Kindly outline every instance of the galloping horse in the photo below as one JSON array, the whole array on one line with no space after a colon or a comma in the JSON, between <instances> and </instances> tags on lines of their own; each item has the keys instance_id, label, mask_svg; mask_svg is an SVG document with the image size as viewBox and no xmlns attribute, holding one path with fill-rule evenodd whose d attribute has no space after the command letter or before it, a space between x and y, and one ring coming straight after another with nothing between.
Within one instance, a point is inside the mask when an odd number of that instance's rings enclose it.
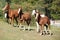
<instances>
[{"instance_id":1,"label":"galloping horse","mask_svg":"<svg viewBox=\"0 0 60 40\"><path fill-rule=\"evenodd\" d=\"M37 32L38 32L40 28L40 34L41 36L44 31L44 26L46 26L46 32L47 32L51 33L50 28L50 21L48 17L44 15L40 15L39 11L37 10L33 10L32 15L35 15L35 18L37 22L36 21L37 27ZM39 26L40 26L40 27L39 28Z\"/></svg>"},{"instance_id":2,"label":"galloping horse","mask_svg":"<svg viewBox=\"0 0 60 40\"><path fill-rule=\"evenodd\" d=\"M28 26L28 30L30 30L30 28L31 16L29 12L24 12L23 14L22 10L22 7L20 7L19 9L20 13L19 11L20 17L20 22L26 22L29 27ZM25 26L24 29L25 31Z\"/></svg>"},{"instance_id":3,"label":"galloping horse","mask_svg":"<svg viewBox=\"0 0 60 40\"><path fill-rule=\"evenodd\" d=\"M10 4L8 2L2 10L6 12L5 16L6 16L8 20L7 21L9 20L9 23L13 25L13 20L15 19L18 25L19 15L18 10L14 10L10 9Z\"/></svg>"}]
</instances>

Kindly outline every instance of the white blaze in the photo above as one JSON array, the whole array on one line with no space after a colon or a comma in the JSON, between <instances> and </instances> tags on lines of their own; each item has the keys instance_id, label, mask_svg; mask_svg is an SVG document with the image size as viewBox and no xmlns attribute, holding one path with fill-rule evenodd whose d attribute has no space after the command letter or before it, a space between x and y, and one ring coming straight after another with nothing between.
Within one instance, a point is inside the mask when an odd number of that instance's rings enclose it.
<instances>
[{"instance_id":1,"label":"white blaze","mask_svg":"<svg viewBox=\"0 0 60 40\"><path fill-rule=\"evenodd\" d=\"M35 10L33 10L32 13L33 16L35 14Z\"/></svg>"},{"instance_id":2,"label":"white blaze","mask_svg":"<svg viewBox=\"0 0 60 40\"><path fill-rule=\"evenodd\" d=\"M19 15L20 9L19 7L18 13Z\"/></svg>"}]
</instances>

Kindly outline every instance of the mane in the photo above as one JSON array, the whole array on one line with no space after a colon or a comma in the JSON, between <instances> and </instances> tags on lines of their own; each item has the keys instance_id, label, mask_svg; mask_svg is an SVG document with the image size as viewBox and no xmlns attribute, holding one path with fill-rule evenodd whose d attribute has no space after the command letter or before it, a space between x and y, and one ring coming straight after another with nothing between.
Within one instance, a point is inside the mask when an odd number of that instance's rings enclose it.
<instances>
[{"instance_id":1,"label":"mane","mask_svg":"<svg viewBox=\"0 0 60 40\"><path fill-rule=\"evenodd\" d=\"M37 20L39 24L39 22L41 17L39 12L37 12L38 14Z\"/></svg>"},{"instance_id":2,"label":"mane","mask_svg":"<svg viewBox=\"0 0 60 40\"><path fill-rule=\"evenodd\" d=\"M19 13L21 19L22 14L23 16L22 7Z\"/></svg>"},{"instance_id":3,"label":"mane","mask_svg":"<svg viewBox=\"0 0 60 40\"><path fill-rule=\"evenodd\" d=\"M11 9L10 8L10 4L8 3L5 5L7 6L7 10Z\"/></svg>"},{"instance_id":4,"label":"mane","mask_svg":"<svg viewBox=\"0 0 60 40\"><path fill-rule=\"evenodd\" d=\"M10 5L8 2L6 5L7 10L6 8L5 14L6 12L7 14L7 18L9 18L8 13L9 15Z\"/></svg>"},{"instance_id":5,"label":"mane","mask_svg":"<svg viewBox=\"0 0 60 40\"><path fill-rule=\"evenodd\" d=\"M10 4L8 2L6 5L6 12L4 12L8 14L8 12L10 9Z\"/></svg>"}]
</instances>

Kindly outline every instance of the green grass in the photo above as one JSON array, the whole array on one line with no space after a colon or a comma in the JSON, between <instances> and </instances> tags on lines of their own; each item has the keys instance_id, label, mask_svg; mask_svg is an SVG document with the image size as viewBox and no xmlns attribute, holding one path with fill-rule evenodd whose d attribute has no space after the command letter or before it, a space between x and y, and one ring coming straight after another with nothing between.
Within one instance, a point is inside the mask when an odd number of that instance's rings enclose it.
<instances>
[{"instance_id":1,"label":"green grass","mask_svg":"<svg viewBox=\"0 0 60 40\"><path fill-rule=\"evenodd\" d=\"M18 27L14 27L6 23L7 22L0 21L0 40L60 40L60 28L59 27L55 27L51 26L51 31L52 29L53 35L51 36L46 35L44 36L45 35L42 36L38 35L40 34L35 31L37 30L26 31L28 30L24 31L20 30ZM32 28L36 28L36 26L31 27L33 26L30 27Z\"/></svg>"}]
</instances>

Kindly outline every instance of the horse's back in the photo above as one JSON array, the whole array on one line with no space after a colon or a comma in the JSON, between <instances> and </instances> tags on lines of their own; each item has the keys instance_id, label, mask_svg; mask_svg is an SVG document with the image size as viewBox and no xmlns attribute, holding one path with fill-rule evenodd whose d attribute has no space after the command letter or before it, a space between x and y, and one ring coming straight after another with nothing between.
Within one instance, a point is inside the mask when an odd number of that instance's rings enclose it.
<instances>
[{"instance_id":1,"label":"horse's back","mask_svg":"<svg viewBox=\"0 0 60 40\"><path fill-rule=\"evenodd\" d=\"M50 24L50 21L48 17L46 15L45 17L41 17L39 24Z\"/></svg>"},{"instance_id":2,"label":"horse's back","mask_svg":"<svg viewBox=\"0 0 60 40\"><path fill-rule=\"evenodd\" d=\"M18 10L14 10L14 16L17 17L19 16Z\"/></svg>"},{"instance_id":3,"label":"horse's back","mask_svg":"<svg viewBox=\"0 0 60 40\"><path fill-rule=\"evenodd\" d=\"M25 12L24 15L24 17L29 18L31 17L31 14L29 12Z\"/></svg>"},{"instance_id":4,"label":"horse's back","mask_svg":"<svg viewBox=\"0 0 60 40\"><path fill-rule=\"evenodd\" d=\"M13 17L13 16L17 17L18 15L18 14L17 10L11 10L10 8L9 13L9 17Z\"/></svg>"},{"instance_id":5,"label":"horse's back","mask_svg":"<svg viewBox=\"0 0 60 40\"><path fill-rule=\"evenodd\" d=\"M30 20L31 18L31 16L29 12L25 12L24 14L23 12L22 19L26 20Z\"/></svg>"}]
</instances>

